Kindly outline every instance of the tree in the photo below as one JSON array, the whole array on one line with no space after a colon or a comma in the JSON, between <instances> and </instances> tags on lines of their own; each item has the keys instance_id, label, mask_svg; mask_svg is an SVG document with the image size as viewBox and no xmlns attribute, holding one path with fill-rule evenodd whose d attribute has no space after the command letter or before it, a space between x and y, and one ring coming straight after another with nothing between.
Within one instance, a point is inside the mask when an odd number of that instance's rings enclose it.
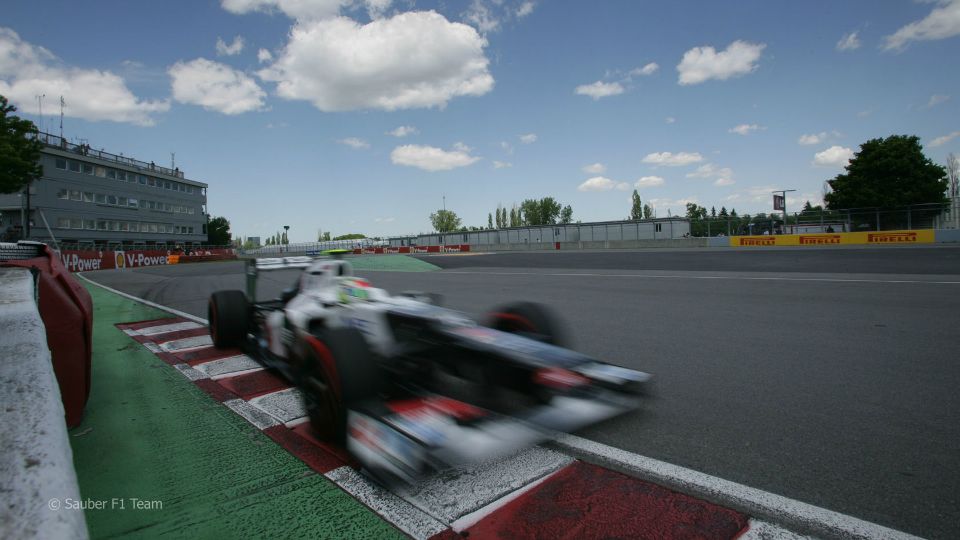
<instances>
[{"instance_id":1,"label":"tree","mask_svg":"<svg viewBox=\"0 0 960 540\"><path fill-rule=\"evenodd\" d=\"M935 164L924 155L918 136L893 135L884 139L872 139L864 143L845 168L845 172L828 181L832 192L825 194L824 200L829 209L845 209L875 207L886 208L926 203L946 203L945 192L947 188L946 170L941 166Z\"/></svg>"},{"instance_id":2,"label":"tree","mask_svg":"<svg viewBox=\"0 0 960 540\"><path fill-rule=\"evenodd\" d=\"M560 224L568 224L572 222L572 218L573 214L572 208L570 205L566 205L561 211L560 216Z\"/></svg>"},{"instance_id":3,"label":"tree","mask_svg":"<svg viewBox=\"0 0 960 540\"><path fill-rule=\"evenodd\" d=\"M516 227L520 225L519 220L519 211L515 205L510 211L509 218L509 227Z\"/></svg>"},{"instance_id":4,"label":"tree","mask_svg":"<svg viewBox=\"0 0 960 540\"><path fill-rule=\"evenodd\" d=\"M696 204L691 202L686 204L687 218L692 219L705 219L707 215L707 211L705 207L702 207Z\"/></svg>"},{"instance_id":5,"label":"tree","mask_svg":"<svg viewBox=\"0 0 960 540\"><path fill-rule=\"evenodd\" d=\"M728 217L729 215L728 211L726 210L725 206L722 206L720 211L718 214L719 217Z\"/></svg>"},{"instance_id":6,"label":"tree","mask_svg":"<svg viewBox=\"0 0 960 540\"><path fill-rule=\"evenodd\" d=\"M960 196L960 160L952 151L947 157L946 169L949 183L949 193L951 197L955 197Z\"/></svg>"},{"instance_id":7,"label":"tree","mask_svg":"<svg viewBox=\"0 0 960 540\"><path fill-rule=\"evenodd\" d=\"M631 197L632 203L630 214L630 220L639 220L643 218L643 208L641 199L637 190L634 189Z\"/></svg>"},{"instance_id":8,"label":"tree","mask_svg":"<svg viewBox=\"0 0 960 540\"><path fill-rule=\"evenodd\" d=\"M735 209L731 209L730 213L730 217L737 217L738 215Z\"/></svg>"},{"instance_id":9,"label":"tree","mask_svg":"<svg viewBox=\"0 0 960 540\"><path fill-rule=\"evenodd\" d=\"M643 209L643 213L644 219L650 219L653 217L654 213L653 208L648 204L644 204Z\"/></svg>"},{"instance_id":10,"label":"tree","mask_svg":"<svg viewBox=\"0 0 960 540\"><path fill-rule=\"evenodd\" d=\"M332 239L335 240L350 240L363 239L368 238L364 234L360 233L348 233L350 234L341 235Z\"/></svg>"},{"instance_id":11,"label":"tree","mask_svg":"<svg viewBox=\"0 0 960 540\"><path fill-rule=\"evenodd\" d=\"M20 191L32 181L42 175L42 168L40 164L40 154L41 144L37 136L39 131L32 122L11 114L17 110L14 106L8 104L8 99L0 94L0 193L14 193Z\"/></svg>"},{"instance_id":12,"label":"tree","mask_svg":"<svg viewBox=\"0 0 960 540\"><path fill-rule=\"evenodd\" d=\"M710 212L710 216L715 218L717 215L716 211L715 206L711 206Z\"/></svg>"},{"instance_id":13,"label":"tree","mask_svg":"<svg viewBox=\"0 0 960 540\"><path fill-rule=\"evenodd\" d=\"M207 224L208 240L208 244L219 246L231 245L230 222L224 217L212 217Z\"/></svg>"},{"instance_id":14,"label":"tree","mask_svg":"<svg viewBox=\"0 0 960 540\"><path fill-rule=\"evenodd\" d=\"M430 214L429 218L435 231L443 233L455 231L461 227L461 220L453 211L440 209L434 213Z\"/></svg>"},{"instance_id":15,"label":"tree","mask_svg":"<svg viewBox=\"0 0 960 540\"><path fill-rule=\"evenodd\" d=\"M492 213L488 213L488 229L492 229L494 228L493 223L493 218Z\"/></svg>"}]
</instances>

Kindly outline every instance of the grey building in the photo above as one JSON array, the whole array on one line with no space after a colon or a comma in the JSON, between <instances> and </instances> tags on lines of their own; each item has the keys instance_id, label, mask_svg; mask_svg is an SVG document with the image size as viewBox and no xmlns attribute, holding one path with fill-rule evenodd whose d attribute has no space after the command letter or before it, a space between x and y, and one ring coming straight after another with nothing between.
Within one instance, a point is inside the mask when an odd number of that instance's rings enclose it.
<instances>
[{"instance_id":1,"label":"grey building","mask_svg":"<svg viewBox=\"0 0 960 540\"><path fill-rule=\"evenodd\" d=\"M57 136L40 133L43 176L31 182L29 200L25 193L0 195L0 232L10 240L18 236L46 242L56 241L63 248L162 248L176 246L196 246L207 240L206 229L207 217L207 184L185 178L183 171L168 168L95 149L85 144L73 144ZM29 235L24 224L29 218Z\"/></svg>"}]
</instances>

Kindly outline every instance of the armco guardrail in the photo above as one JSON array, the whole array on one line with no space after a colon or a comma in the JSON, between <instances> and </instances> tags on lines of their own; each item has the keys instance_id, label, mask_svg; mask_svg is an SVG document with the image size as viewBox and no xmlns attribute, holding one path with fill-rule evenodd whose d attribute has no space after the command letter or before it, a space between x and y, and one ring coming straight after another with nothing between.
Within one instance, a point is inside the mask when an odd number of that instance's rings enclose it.
<instances>
[{"instance_id":1,"label":"armco guardrail","mask_svg":"<svg viewBox=\"0 0 960 540\"><path fill-rule=\"evenodd\" d=\"M0 538L46 538L86 539L88 535L83 511L72 507L80 504L81 500L64 418L64 411L47 344L46 333L36 304L34 279L30 271L22 268L0 268L0 326L3 330L3 338L0 342L0 406L3 410L3 420L0 424L0 491L3 501L0 505Z\"/></svg>"}]
</instances>

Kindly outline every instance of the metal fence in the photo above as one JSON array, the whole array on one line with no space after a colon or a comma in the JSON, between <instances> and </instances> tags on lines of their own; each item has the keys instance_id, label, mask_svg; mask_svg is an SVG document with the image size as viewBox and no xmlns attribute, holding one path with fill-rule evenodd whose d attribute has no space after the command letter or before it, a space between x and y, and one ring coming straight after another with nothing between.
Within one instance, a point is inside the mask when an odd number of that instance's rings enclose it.
<instances>
[{"instance_id":1,"label":"metal fence","mask_svg":"<svg viewBox=\"0 0 960 540\"><path fill-rule=\"evenodd\" d=\"M826 232L849 232L918 229L954 228L956 210L951 211L951 203L935 203L914 205L892 208L860 208L836 210L814 210L788 213L785 221L782 213L735 216L719 216L690 220L690 234L696 237L771 234L788 234Z\"/></svg>"},{"instance_id":2,"label":"metal fence","mask_svg":"<svg viewBox=\"0 0 960 540\"><path fill-rule=\"evenodd\" d=\"M75 144L62 137L46 133L38 132L35 137L44 145L85 156L90 156L124 165L131 166L140 170L147 170L181 178L184 178L184 173L177 168L171 169L157 165L153 162L145 162L132 158L114 154L105 151L92 148L87 144Z\"/></svg>"}]
</instances>

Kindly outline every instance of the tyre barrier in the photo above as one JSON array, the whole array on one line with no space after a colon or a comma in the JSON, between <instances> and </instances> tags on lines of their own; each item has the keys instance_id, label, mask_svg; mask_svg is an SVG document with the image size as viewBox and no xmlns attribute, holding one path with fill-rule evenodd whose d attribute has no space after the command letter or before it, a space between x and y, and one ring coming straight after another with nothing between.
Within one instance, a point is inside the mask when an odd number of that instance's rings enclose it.
<instances>
[{"instance_id":1,"label":"tyre barrier","mask_svg":"<svg viewBox=\"0 0 960 540\"><path fill-rule=\"evenodd\" d=\"M0 343L0 405L3 409L4 421L0 423L0 490L3 494L3 503L0 507L0 538L37 538L87 539L88 535L84 513L69 506L71 501L81 500L64 418L65 412L48 344L48 335L37 304L37 291L42 296L53 285L35 281L30 268L0 268L0 326L3 330L3 339Z\"/></svg>"}]
</instances>

